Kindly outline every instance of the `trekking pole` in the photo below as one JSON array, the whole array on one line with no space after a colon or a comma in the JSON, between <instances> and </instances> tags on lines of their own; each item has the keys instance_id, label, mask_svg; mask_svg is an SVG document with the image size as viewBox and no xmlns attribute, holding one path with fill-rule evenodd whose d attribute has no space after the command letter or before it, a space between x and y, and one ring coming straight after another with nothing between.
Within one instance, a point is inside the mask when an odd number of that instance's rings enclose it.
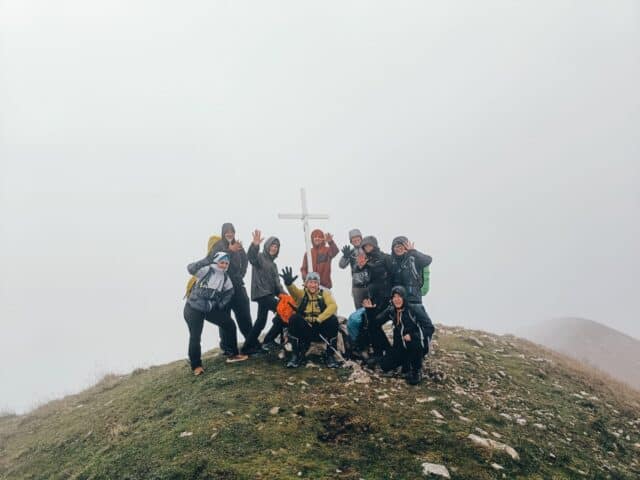
<instances>
[{"instance_id":1,"label":"trekking pole","mask_svg":"<svg viewBox=\"0 0 640 480\"><path fill-rule=\"evenodd\" d=\"M333 347L330 343L323 335L318 333L318 336L324 341L327 346L337 354L339 360L345 364L346 360L338 350Z\"/></svg>"}]
</instances>

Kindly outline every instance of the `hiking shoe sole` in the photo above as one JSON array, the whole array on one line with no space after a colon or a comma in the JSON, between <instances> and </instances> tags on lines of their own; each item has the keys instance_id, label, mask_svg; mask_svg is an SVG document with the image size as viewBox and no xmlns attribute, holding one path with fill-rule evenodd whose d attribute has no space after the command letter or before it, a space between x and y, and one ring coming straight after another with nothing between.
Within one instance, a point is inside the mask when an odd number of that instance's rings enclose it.
<instances>
[{"instance_id":1,"label":"hiking shoe sole","mask_svg":"<svg viewBox=\"0 0 640 480\"><path fill-rule=\"evenodd\" d=\"M248 355L240 354L236 355L234 355L229 357L226 359L226 363L234 363L244 361L248 359Z\"/></svg>"}]
</instances>

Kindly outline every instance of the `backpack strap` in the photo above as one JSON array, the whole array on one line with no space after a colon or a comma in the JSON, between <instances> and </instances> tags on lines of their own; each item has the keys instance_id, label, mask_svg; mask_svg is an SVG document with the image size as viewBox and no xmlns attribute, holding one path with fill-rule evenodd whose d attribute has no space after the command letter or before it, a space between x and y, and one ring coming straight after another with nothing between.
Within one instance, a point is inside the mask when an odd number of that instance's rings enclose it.
<instances>
[{"instance_id":1,"label":"backpack strap","mask_svg":"<svg viewBox=\"0 0 640 480\"><path fill-rule=\"evenodd\" d=\"M198 283L197 286L200 288L207 288L206 285L213 272L213 269L210 265L208 271ZM226 271L225 274L226 276Z\"/></svg>"}]
</instances>

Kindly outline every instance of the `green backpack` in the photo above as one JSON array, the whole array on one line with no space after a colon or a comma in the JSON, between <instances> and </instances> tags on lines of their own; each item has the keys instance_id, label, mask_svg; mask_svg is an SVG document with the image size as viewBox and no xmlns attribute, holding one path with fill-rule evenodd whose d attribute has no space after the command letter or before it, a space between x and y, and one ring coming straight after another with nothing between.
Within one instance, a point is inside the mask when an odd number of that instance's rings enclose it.
<instances>
[{"instance_id":1,"label":"green backpack","mask_svg":"<svg viewBox=\"0 0 640 480\"><path fill-rule=\"evenodd\" d=\"M424 296L428 293L430 284L430 271L429 266L425 266L422 273L422 278L421 295Z\"/></svg>"}]
</instances>

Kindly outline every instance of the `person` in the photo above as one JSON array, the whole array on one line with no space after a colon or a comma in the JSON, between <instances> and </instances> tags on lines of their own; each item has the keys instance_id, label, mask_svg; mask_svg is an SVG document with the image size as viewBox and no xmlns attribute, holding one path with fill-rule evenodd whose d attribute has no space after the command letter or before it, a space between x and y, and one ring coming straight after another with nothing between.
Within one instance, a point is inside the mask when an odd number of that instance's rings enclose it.
<instances>
[{"instance_id":1,"label":"person","mask_svg":"<svg viewBox=\"0 0 640 480\"><path fill-rule=\"evenodd\" d=\"M200 375L204 372L201 359L201 335L205 320L217 325L229 340L231 345L236 347L231 349L231 354L227 359L228 363L246 360L248 356L238 354L236 328L230 316L228 306L233 294L233 285L227 273L230 260L229 255L223 252L219 252L214 255L188 265L187 269L189 273L196 276L197 280L188 297L184 309L184 317L189 330L189 342L188 353L191 367L194 375Z\"/></svg>"},{"instance_id":2,"label":"person","mask_svg":"<svg viewBox=\"0 0 640 480\"><path fill-rule=\"evenodd\" d=\"M312 247L311 250L312 264L311 269L320 275L320 285L325 289L332 289L331 272L331 262L333 258L337 256L340 251L333 239L333 236L329 233L324 234L321 229L316 229L311 232ZM309 270L306 252L305 253L300 271L301 271L303 282L305 279Z\"/></svg>"},{"instance_id":3,"label":"person","mask_svg":"<svg viewBox=\"0 0 640 480\"><path fill-rule=\"evenodd\" d=\"M390 282L392 266L391 256L381 251L375 236L368 236L363 239L362 246L365 253L364 266L368 272L368 294L362 306L366 308L363 328L361 328L357 345L359 350L363 350L363 358L367 359L369 344L373 349L373 356L368 364L372 366L381 359L385 351L390 348L390 344L377 319L379 313L389 305L391 286Z\"/></svg>"},{"instance_id":4,"label":"person","mask_svg":"<svg viewBox=\"0 0 640 480\"><path fill-rule=\"evenodd\" d=\"M393 324L393 343L391 348L387 350L380 364L383 371L387 372L400 366L407 371L406 381L412 385L418 384L422 379L422 358L428 354L430 342L434 331L433 325L423 309L409 303L406 289L402 286L394 286L391 291L391 304L377 314L376 321L381 325L391 320ZM372 311L375 305L367 307Z\"/></svg>"},{"instance_id":5,"label":"person","mask_svg":"<svg viewBox=\"0 0 640 480\"><path fill-rule=\"evenodd\" d=\"M392 258L391 279L392 285L399 285L405 288L407 296L407 300L409 303L422 306L422 298L421 289L423 281L423 269L429 266L432 261L432 257L416 250L413 242L410 242L406 236L396 236L392 242Z\"/></svg>"},{"instance_id":6,"label":"person","mask_svg":"<svg viewBox=\"0 0 640 480\"><path fill-rule=\"evenodd\" d=\"M305 362L305 356L311 342L315 340L323 341L326 345L325 360L328 368L337 368L339 364L335 357L337 350L338 320L336 315L337 305L333 297L329 291L321 288L320 283L320 275L315 272L309 272L306 277L303 290L293 285L297 276L293 276L291 267L283 268L281 276L288 290L296 304L296 312L289 319L289 328L288 337L293 349L292 355L286 366L290 368L297 368Z\"/></svg>"},{"instance_id":7,"label":"person","mask_svg":"<svg viewBox=\"0 0 640 480\"><path fill-rule=\"evenodd\" d=\"M252 266L251 287L251 299L259 304L255 323L243 346L242 353L253 354L261 352L259 337L266 324L269 310L275 313L278 303L278 295L284 292L280 279L275 261L279 253L280 247L280 240L274 236L269 237L264 244L263 251L259 253L259 246L264 240L260 230L253 231L253 239L247 253L248 259Z\"/></svg>"},{"instance_id":8,"label":"person","mask_svg":"<svg viewBox=\"0 0 640 480\"><path fill-rule=\"evenodd\" d=\"M244 278L246 274L248 265L248 258L241 242L235 238L236 230L232 223L227 222L222 224L221 231L221 239L214 244L211 250L211 254L215 254L219 252L226 252L230 258L228 273L234 288L234 294L230 301L229 306L234 315L238 327L246 341L252 328L252 322L250 308L250 301L245 287ZM222 330L220 333L220 346L225 355L229 355L234 346L229 345L230 341L226 339Z\"/></svg>"},{"instance_id":9,"label":"person","mask_svg":"<svg viewBox=\"0 0 640 480\"><path fill-rule=\"evenodd\" d=\"M349 231L349 239L351 246L345 245L342 249L342 257L339 262L339 267L343 269L350 265L352 280L352 295L354 302L355 310L362 308L362 301L367 297L368 275L368 271L360 266L364 264L358 261L359 258L364 259L365 254L361 244L363 238L359 229L353 229Z\"/></svg>"}]
</instances>

